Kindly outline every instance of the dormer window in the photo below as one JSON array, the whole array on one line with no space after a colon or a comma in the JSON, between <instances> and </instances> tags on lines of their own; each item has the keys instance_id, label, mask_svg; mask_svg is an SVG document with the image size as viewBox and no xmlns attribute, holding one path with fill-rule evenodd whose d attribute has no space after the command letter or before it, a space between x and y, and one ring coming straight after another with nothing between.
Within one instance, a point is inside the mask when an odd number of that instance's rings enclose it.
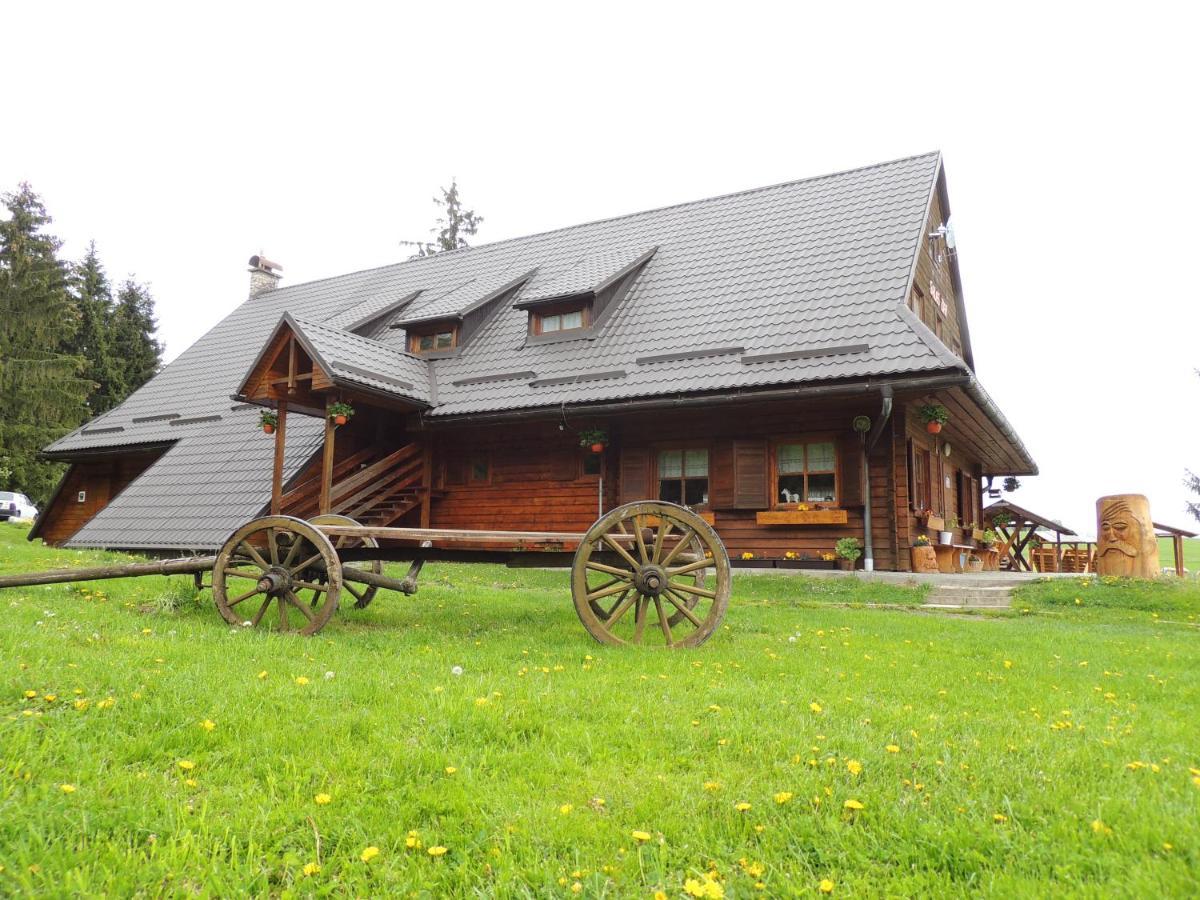
<instances>
[{"instance_id":1,"label":"dormer window","mask_svg":"<svg viewBox=\"0 0 1200 900\"><path fill-rule=\"evenodd\" d=\"M531 333L536 335L560 333L588 327L591 323L591 302L578 302L554 305L534 312L531 318Z\"/></svg>"},{"instance_id":2,"label":"dormer window","mask_svg":"<svg viewBox=\"0 0 1200 900\"><path fill-rule=\"evenodd\" d=\"M427 353L454 349L458 344L458 336L459 328L455 325L448 325L443 323L433 327L418 329L412 327L408 328L408 351L415 354Z\"/></svg>"}]
</instances>

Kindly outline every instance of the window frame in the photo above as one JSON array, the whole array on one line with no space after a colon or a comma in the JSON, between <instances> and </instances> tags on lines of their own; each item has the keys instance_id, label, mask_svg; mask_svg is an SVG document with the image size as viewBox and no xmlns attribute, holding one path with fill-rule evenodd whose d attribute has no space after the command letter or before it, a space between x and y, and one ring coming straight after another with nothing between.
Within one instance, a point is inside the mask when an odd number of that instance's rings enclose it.
<instances>
[{"instance_id":1,"label":"window frame","mask_svg":"<svg viewBox=\"0 0 1200 900\"><path fill-rule=\"evenodd\" d=\"M709 443L700 441L669 441L650 444L652 455L651 461L652 475L651 483L656 497L660 502L672 502L661 500L660 456L663 452L678 451L685 454L681 462L682 474L676 479L681 487L681 501L686 499L686 458L686 450L704 450L707 455L707 473L704 479L707 483L705 493L708 497L708 501L697 504L681 504L693 509L706 511L711 509L712 493L712 471L713 451Z\"/></svg>"},{"instance_id":2,"label":"window frame","mask_svg":"<svg viewBox=\"0 0 1200 900\"><path fill-rule=\"evenodd\" d=\"M592 326L592 301L588 299L572 299L530 309L529 333L533 336L554 336L585 331ZM560 317L574 312L581 312L581 324L570 328L560 328L549 330L544 329L544 320L553 317Z\"/></svg>"},{"instance_id":3,"label":"window frame","mask_svg":"<svg viewBox=\"0 0 1200 900\"><path fill-rule=\"evenodd\" d=\"M910 506L913 511L932 510L933 453L931 449L913 439L912 448L913 486L915 496L910 498ZM924 460L920 457L924 453ZM922 461L925 466L922 470Z\"/></svg>"},{"instance_id":4,"label":"window frame","mask_svg":"<svg viewBox=\"0 0 1200 900\"><path fill-rule=\"evenodd\" d=\"M467 486L491 485L493 476L492 454L487 450L478 449L469 451L464 455L464 463L463 484ZM475 478L475 463L482 461L486 474L484 478Z\"/></svg>"},{"instance_id":5,"label":"window frame","mask_svg":"<svg viewBox=\"0 0 1200 900\"><path fill-rule=\"evenodd\" d=\"M768 473L771 509L794 510L803 505L810 509L839 509L843 495L842 486L843 482L841 452L837 435L830 433L814 433L773 438L769 442ZM779 481L778 448L783 445L791 445L800 444L805 446L804 464L805 494L808 486L808 444L832 444L834 456L834 501L813 501L801 500L795 503L786 502L779 499ZM829 474L829 470L817 470L814 474Z\"/></svg>"},{"instance_id":6,"label":"window frame","mask_svg":"<svg viewBox=\"0 0 1200 900\"><path fill-rule=\"evenodd\" d=\"M460 326L454 323L416 328L406 328L407 346L408 352L415 355L424 355L434 353L443 353L458 348L460 339ZM420 349L421 338L432 337L436 340L437 336L447 333L451 336L450 345L446 347L434 347L427 349Z\"/></svg>"}]
</instances>

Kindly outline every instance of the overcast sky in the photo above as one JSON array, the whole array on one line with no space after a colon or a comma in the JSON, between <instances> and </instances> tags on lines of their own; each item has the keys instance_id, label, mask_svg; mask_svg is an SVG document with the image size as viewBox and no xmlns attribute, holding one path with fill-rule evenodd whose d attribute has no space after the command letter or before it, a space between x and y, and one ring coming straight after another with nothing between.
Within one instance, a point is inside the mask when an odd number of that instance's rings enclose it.
<instances>
[{"instance_id":1,"label":"overcast sky","mask_svg":"<svg viewBox=\"0 0 1200 900\"><path fill-rule=\"evenodd\" d=\"M724 3L424 5L293 4L20 4L3 11L6 96L0 121L0 191L27 179L42 195L72 258L94 237L111 275L151 282L170 360L245 298L247 257L261 251L284 266L285 285L385 264L407 257L399 240L428 238L436 187L457 175L465 199L487 218L477 243L941 149L945 162L978 375L1030 447L1043 475L1027 479L1014 500L1092 534L1095 498L1109 492L1147 492L1156 519L1185 526L1183 470L1200 467L1200 317L1195 274L1199 181L1197 12L1145 2L1105 13L1100 4L1004 4L888 3L878 6Z\"/></svg>"}]
</instances>

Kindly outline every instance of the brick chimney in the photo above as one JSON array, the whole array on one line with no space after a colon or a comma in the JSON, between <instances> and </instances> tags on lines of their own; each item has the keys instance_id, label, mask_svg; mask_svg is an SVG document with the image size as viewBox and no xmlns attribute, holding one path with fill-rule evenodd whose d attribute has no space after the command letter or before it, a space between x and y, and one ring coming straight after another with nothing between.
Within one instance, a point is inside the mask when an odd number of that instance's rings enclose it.
<instances>
[{"instance_id":1,"label":"brick chimney","mask_svg":"<svg viewBox=\"0 0 1200 900\"><path fill-rule=\"evenodd\" d=\"M253 298L274 289L281 278L282 266L260 255L255 255L249 258L250 286L249 297Z\"/></svg>"}]
</instances>

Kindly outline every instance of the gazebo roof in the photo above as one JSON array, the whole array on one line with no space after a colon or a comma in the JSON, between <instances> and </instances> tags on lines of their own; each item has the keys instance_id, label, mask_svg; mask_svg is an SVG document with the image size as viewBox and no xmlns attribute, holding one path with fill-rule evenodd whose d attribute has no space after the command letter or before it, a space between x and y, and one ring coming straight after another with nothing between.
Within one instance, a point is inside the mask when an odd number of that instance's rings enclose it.
<instances>
[{"instance_id":1,"label":"gazebo roof","mask_svg":"<svg viewBox=\"0 0 1200 900\"><path fill-rule=\"evenodd\" d=\"M983 510L983 518L988 519L993 519L996 513L1008 513L1020 524L1026 524L1046 529L1059 534L1071 536L1078 536L1078 534L1061 523L1036 514L1007 500L1003 500L990 505Z\"/></svg>"}]
</instances>

